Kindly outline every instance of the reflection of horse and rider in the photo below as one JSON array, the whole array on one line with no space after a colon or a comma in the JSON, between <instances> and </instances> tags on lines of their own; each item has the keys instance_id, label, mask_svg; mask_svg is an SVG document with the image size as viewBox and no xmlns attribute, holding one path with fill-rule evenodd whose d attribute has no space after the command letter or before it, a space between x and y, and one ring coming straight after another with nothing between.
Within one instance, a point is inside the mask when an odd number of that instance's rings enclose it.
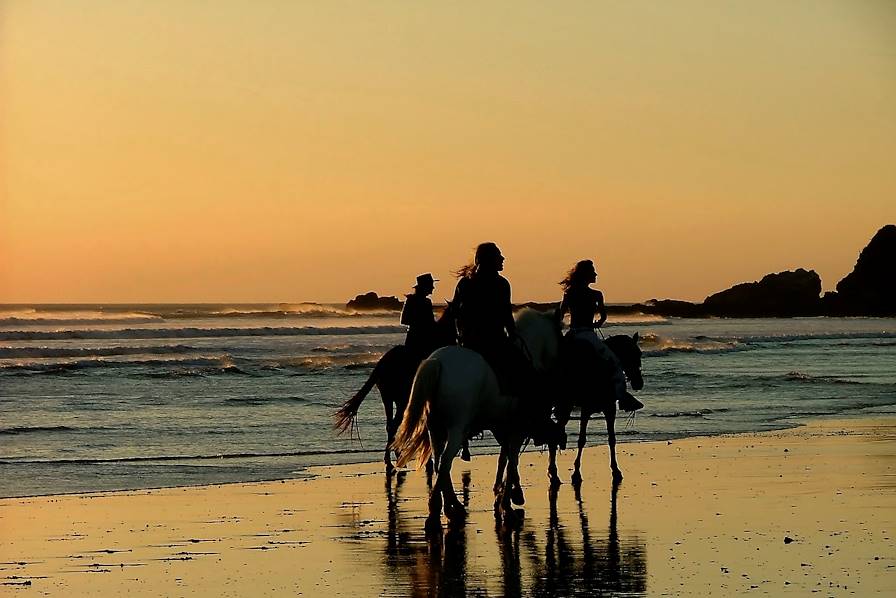
<instances>
[{"instance_id":1,"label":"reflection of horse and rider","mask_svg":"<svg viewBox=\"0 0 896 598\"><path fill-rule=\"evenodd\" d=\"M444 494L446 515L452 518L465 514L450 485L450 463L469 437L490 429L502 448L496 483L496 513L523 502L517 467L520 448L528 440L551 447L552 483L559 483L553 456L557 447L565 446L564 428L573 404L581 405L583 416L574 481L580 480L579 465L584 444L586 415L599 411L606 415L614 478L622 479L615 458L615 435L612 428L617 401L621 410L634 411L643 405L626 392L626 377L637 391L642 385L637 337L618 336L602 341L595 332L607 319L603 295L590 287L597 277L592 261L579 261L561 283L565 293L557 314L543 314L527 308L513 315L510 283L501 275L504 259L495 243L481 243L476 249L473 262L460 268L455 294L437 322L429 297L436 282L430 274L420 275L403 308L401 322L409 327L405 345L389 350L374 369L364 387L337 412L337 426L344 430L352 426L361 402L374 385L379 388L386 412L388 443L383 460L391 471L390 447L396 451L400 466L417 456L429 465L430 455L438 474L430 501L431 516L438 518ZM561 322L568 311L572 322L566 337L561 339ZM500 479L508 462L506 479ZM552 406L557 422L551 418ZM555 402L544 397L559 397Z\"/></svg>"}]
</instances>

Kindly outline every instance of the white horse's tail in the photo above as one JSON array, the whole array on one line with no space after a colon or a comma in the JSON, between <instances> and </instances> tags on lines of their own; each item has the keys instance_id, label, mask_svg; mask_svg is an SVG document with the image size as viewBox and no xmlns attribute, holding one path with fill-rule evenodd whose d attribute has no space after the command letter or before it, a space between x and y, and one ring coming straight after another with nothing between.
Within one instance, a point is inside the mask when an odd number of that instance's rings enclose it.
<instances>
[{"instance_id":1,"label":"white horse's tail","mask_svg":"<svg viewBox=\"0 0 896 598\"><path fill-rule=\"evenodd\" d=\"M432 448L427 426L430 404L438 388L441 369L441 364L438 360L426 359L421 364L418 369L414 380L409 402L404 414L401 424L391 445L398 455L397 467L402 467L417 456L420 468L427 463L432 455Z\"/></svg>"}]
</instances>

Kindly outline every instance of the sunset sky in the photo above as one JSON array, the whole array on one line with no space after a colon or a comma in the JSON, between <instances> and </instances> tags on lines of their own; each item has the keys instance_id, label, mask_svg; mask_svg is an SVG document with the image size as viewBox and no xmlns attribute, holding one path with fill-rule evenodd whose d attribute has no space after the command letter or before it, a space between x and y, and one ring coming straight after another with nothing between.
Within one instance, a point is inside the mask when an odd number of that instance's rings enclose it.
<instances>
[{"instance_id":1,"label":"sunset sky","mask_svg":"<svg viewBox=\"0 0 896 598\"><path fill-rule=\"evenodd\" d=\"M859 251L883 224L896 222L896 3L851 1L532 2L142 1L62 1L0 0L0 302L155 302L342 301L368 289L389 295L408 291L418 273L431 271L441 280L435 299L451 296L450 271L466 262L478 241L495 240L507 256L506 271L517 301L558 299L562 273L578 259L594 258L608 302L667 297L698 300L729 285L798 266L816 269L828 290L853 267Z\"/></svg>"}]
</instances>

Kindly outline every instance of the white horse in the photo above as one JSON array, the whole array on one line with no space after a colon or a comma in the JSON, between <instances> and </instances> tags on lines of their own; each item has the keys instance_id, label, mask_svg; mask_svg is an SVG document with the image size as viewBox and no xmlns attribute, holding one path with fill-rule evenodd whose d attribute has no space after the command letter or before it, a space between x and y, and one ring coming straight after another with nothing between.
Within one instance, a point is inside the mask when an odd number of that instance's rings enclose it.
<instances>
[{"instance_id":1,"label":"white horse","mask_svg":"<svg viewBox=\"0 0 896 598\"><path fill-rule=\"evenodd\" d=\"M533 425L549 425L550 403L548 396L536 403L501 394L496 376L481 355L467 348L451 346L437 350L421 363L415 375L409 403L392 446L400 456L398 466L402 466L416 457L423 466L433 455L436 468L436 479L430 494L427 526L439 525L444 497L444 511L449 520L462 519L467 513L454 492L450 476L452 462L465 439L484 430L491 430L509 461L504 483L497 488L496 513L499 506L506 515L511 514L510 491L520 490L513 502L522 503L518 466L519 454L523 443L533 430ZM559 352L560 331L552 315L524 308L516 316L518 335L524 348L528 353L537 374L543 374L556 365Z\"/></svg>"}]
</instances>

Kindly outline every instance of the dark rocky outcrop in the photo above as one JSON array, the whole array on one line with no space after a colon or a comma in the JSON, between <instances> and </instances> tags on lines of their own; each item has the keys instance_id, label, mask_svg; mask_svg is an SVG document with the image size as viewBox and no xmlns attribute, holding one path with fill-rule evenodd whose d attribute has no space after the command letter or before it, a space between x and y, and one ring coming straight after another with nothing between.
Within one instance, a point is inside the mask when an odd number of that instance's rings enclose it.
<instances>
[{"instance_id":1,"label":"dark rocky outcrop","mask_svg":"<svg viewBox=\"0 0 896 598\"><path fill-rule=\"evenodd\" d=\"M710 296L701 304L672 300L652 300L631 307L644 313L676 317L778 317L828 315L879 316L896 315L896 225L890 224L880 229L861 253L853 271L837 284L837 292L827 292L820 299L821 281L816 271L800 269L767 275L757 282L739 284Z\"/></svg>"},{"instance_id":2,"label":"dark rocky outcrop","mask_svg":"<svg viewBox=\"0 0 896 598\"><path fill-rule=\"evenodd\" d=\"M380 297L374 292L369 292L357 296L346 304L346 308L363 311L366 310L382 310L401 311L403 302L394 296L386 296Z\"/></svg>"},{"instance_id":3,"label":"dark rocky outcrop","mask_svg":"<svg viewBox=\"0 0 896 598\"><path fill-rule=\"evenodd\" d=\"M862 251L852 272L842 279L837 285L837 293L827 293L824 300L826 310L834 314L879 316L896 314L896 225L890 224L880 229Z\"/></svg>"},{"instance_id":4,"label":"dark rocky outcrop","mask_svg":"<svg viewBox=\"0 0 896 598\"><path fill-rule=\"evenodd\" d=\"M703 305L681 300L663 299L664 300L652 299L645 303L632 306L636 311L647 314L660 315L664 316L689 318L704 317L708 315L704 309Z\"/></svg>"},{"instance_id":5,"label":"dark rocky outcrop","mask_svg":"<svg viewBox=\"0 0 896 598\"><path fill-rule=\"evenodd\" d=\"M703 304L704 311L710 315L736 317L771 317L817 315L821 313L821 279L815 271L800 268L794 271L789 271L766 275L758 282L743 283L707 297Z\"/></svg>"}]
</instances>

